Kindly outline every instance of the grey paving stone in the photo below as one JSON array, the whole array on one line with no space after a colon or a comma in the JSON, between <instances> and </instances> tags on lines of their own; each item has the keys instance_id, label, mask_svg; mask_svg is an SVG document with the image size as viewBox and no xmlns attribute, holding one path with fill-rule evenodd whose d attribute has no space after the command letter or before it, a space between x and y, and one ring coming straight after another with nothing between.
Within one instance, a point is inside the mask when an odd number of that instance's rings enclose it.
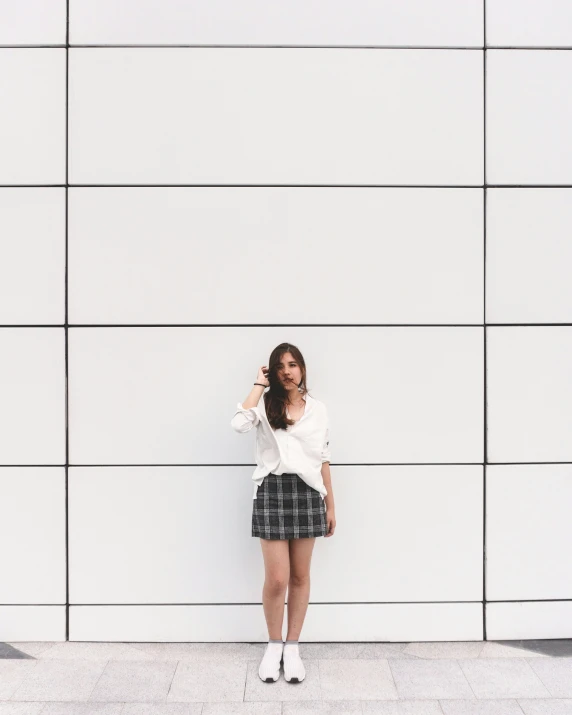
<instances>
[{"instance_id":1,"label":"grey paving stone","mask_svg":"<svg viewBox=\"0 0 572 715\"><path fill-rule=\"evenodd\" d=\"M299 650L301 658L305 660L306 658L315 660L324 659L355 659L364 648L364 643L305 643L303 642L299 644Z\"/></svg>"},{"instance_id":2,"label":"grey paving stone","mask_svg":"<svg viewBox=\"0 0 572 715\"><path fill-rule=\"evenodd\" d=\"M239 662L232 658L222 658L203 661L179 661L167 697L167 702L205 702L216 701L225 702L232 701L239 702L244 700L247 666L247 662Z\"/></svg>"},{"instance_id":3,"label":"grey paving stone","mask_svg":"<svg viewBox=\"0 0 572 715\"><path fill-rule=\"evenodd\" d=\"M46 705L43 703L35 703L25 702L21 703L7 702L0 702L0 715L39 715L42 709Z\"/></svg>"},{"instance_id":4,"label":"grey paving stone","mask_svg":"<svg viewBox=\"0 0 572 715\"><path fill-rule=\"evenodd\" d=\"M283 703L282 715L362 715L362 703L359 701L309 701L296 701Z\"/></svg>"},{"instance_id":5,"label":"grey paving stone","mask_svg":"<svg viewBox=\"0 0 572 715\"><path fill-rule=\"evenodd\" d=\"M328 660L324 659L319 661L319 675L323 700L387 700L398 699L398 695L387 660L383 659L337 660Z\"/></svg>"},{"instance_id":6,"label":"grey paving stone","mask_svg":"<svg viewBox=\"0 0 572 715\"><path fill-rule=\"evenodd\" d=\"M475 696L457 661L452 659L411 660L402 659L388 660L396 685L399 698L404 699L474 699Z\"/></svg>"},{"instance_id":7,"label":"grey paving stone","mask_svg":"<svg viewBox=\"0 0 572 715\"><path fill-rule=\"evenodd\" d=\"M408 701L383 702L377 701L366 701L362 702L362 712L366 715L442 715L442 711L438 700L412 700Z\"/></svg>"},{"instance_id":8,"label":"grey paving stone","mask_svg":"<svg viewBox=\"0 0 572 715\"><path fill-rule=\"evenodd\" d=\"M472 641L466 642L458 641L460 642L435 642L413 643L407 645L404 650L404 654L409 655L414 655L420 658L448 659L469 658L474 658L479 656L483 649L483 641L473 642Z\"/></svg>"},{"instance_id":9,"label":"grey paving stone","mask_svg":"<svg viewBox=\"0 0 572 715\"><path fill-rule=\"evenodd\" d=\"M39 657L54 646L56 642L43 641L39 642L29 641L21 642L4 642L0 643L0 658L29 657L35 658Z\"/></svg>"},{"instance_id":10,"label":"grey paving stone","mask_svg":"<svg viewBox=\"0 0 572 715\"><path fill-rule=\"evenodd\" d=\"M28 676L36 667L37 661L28 659L23 660L20 659L16 660L0 660L0 700L8 700L21 685Z\"/></svg>"},{"instance_id":11,"label":"grey paving stone","mask_svg":"<svg viewBox=\"0 0 572 715\"><path fill-rule=\"evenodd\" d=\"M485 644L494 643L512 648L518 650L524 658L528 655L535 657L541 656L560 657L572 657L572 639L534 639L524 640L519 640L486 641Z\"/></svg>"},{"instance_id":12,"label":"grey paving stone","mask_svg":"<svg viewBox=\"0 0 572 715\"><path fill-rule=\"evenodd\" d=\"M572 715L572 699L540 699L536 700L518 699L518 702L524 714L525 715Z\"/></svg>"},{"instance_id":13,"label":"grey paving stone","mask_svg":"<svg viewBox=\"0 0 572 715\"><path fill-rule=\"evenodd\" d=\"M514 642L506 642L488 641L483 643L483 648L479 657L484 658L526 658L549 657L548 655L543 654L520 647Z\"/></svg>"},{"instance_id":14,"label":"grey paving stone","mask_svg":"<svg viewBox=\"0 0 572 715\"><path fill-rule=\"evenodd\" d=\"M537 659L527 661L530 666L538 676L549 691L553 698L572 698L572 657L565 657L563 658Z\"/></svg>"},{"instance_id":15,"label":"grey paving stone","mask_svg":"<svg viewBox=\"0 0 572 715\"><path fill-rule=\"evenodd\" d=\"M37 660L22 683L14 692L10 699L17 701L87 701L106 665L104 661ZM32 661L19 661L22 666Z\"/></svg>"},{"instance_id":16,"label":"grey paving stone","mask_svg":"<svg viewBox=\"0 0 572 715\"><path fill-rule=\"evenodd\" d=\"M64 642L56 644L52 647L39 655L40 659L48 660L52 659L65 660L79 659L86 660L102 660L106 661L119 660L152 660L151 655L139 650L131 645L126 643L104 642Z\"/></svg>"},{"instance_id":17,"label":"grey paving stone","mask_svg":"<svg viewBox=\"0 0 572 715\"><path fill-rule=\"evenodd\" d=\"M445 700L440 702L444 715L522 715L522 712L516 699L486 699L484 700L467 701L455 700Z\"/></svg>"},{"instance_id":18,"label":"grey paving stone","mask_svg":"<svg viewBox=\"0 0 572 715\"><path fill-rule=\"evenodd\" d=\"M12 660L23 659L32 659L35 657L16 647L4 642L0 642L0 659Z\"/></svg>"},{"instance_id":19,"label":"grey paving stone","mask_svg":"<svg viewBox=\"0 0 572 715\"><path fill-rule=\"evenodd\" d=\"M201 715L281 715L281 703L277 702L273 703L269 702L239 702L217 703L212 702L210 703L205 703Z\"/></svg>"},{"instance_id":20,"label":"grey paving stone","mask_svg":"<svg viewBox=\"0 0 572 715\"><path fill-rule=\"evenodd\" d=\"M109 661L89 697L89 701L126 702L145 702L154 701L165 702L177 666L176 662L161 661L157 662L139 661Z\"/></svg>"},{"instance_id":21,"label":"grey paving stone","mask_svg":"<svg viewBox=\"0 0 572 715\"><path fill-rule=\"evenodd\" d=\"M417 656L406 652L407 643L366 643L356 657L359 659L372 659L379 658L383 659L400 658L416 658Z\"/></svg>"},{"instance_id":22,"label":"grey paving stone","mask_svg":"<svg viewBox=\"0 0 572 715\"><path fill-rule=\"evenodd\" d=\"M478 699L525 698L545 698L550 697L550 693L530 665L530 659L517 658L505 659L480 659L459 659L459 664Z\"/></svg>"},{"instance_id":23,"label":"grey paving stone","mask_svg":"<svg viewBox=\"0 0 572 715\"><path fill-rule=\"evenodd\" d=\"M79 702L57 702L46 704L40 715L122 715L123 703L101 703Z\"/></svg>"},{"instance_id":24,"label":"grey paving stone","mask_svg":"<svg viewBox=\"0 0 572 715\"><path fill-rule=\"evenodd\" d=\"M120 715L200 715L203 708L203 703L125 703Z\"/></svg>"},{"instance_id":25,"label":"grey paving stone","mask_svg":"<svg viewBox=\"0 0 572 715\"><path fill-rule=\"evenodd\" d=\"M267 643L259 643L138 643L130 644L134 650L139 652L143 658L147 658L155 660L207 660L212 659L217 660L221 658L232 659L241 662L263 656Z\"/></svg>"}]
</instances>

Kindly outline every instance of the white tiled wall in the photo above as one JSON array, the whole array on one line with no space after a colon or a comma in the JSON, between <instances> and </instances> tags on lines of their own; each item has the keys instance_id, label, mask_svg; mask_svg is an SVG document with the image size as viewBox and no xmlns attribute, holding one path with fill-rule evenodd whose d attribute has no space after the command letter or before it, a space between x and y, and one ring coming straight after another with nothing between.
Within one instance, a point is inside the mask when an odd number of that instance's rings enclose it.
<instances>
[{"instance_id":1,"label":"white tiled wall","mask_svg":"<svg viewBox=\"0 0 572 715\"><path fill-rule=\"evenodd\" d=\"M295 0L281 5L260 0L162 0L26 0L0 3L0 533L0 601L0 640L265 641L267 633L260 597L264 576L260 543L250 535L254 435L236 435L229 419L276 343L297 343L307 360L312 393L327 404L331 420L332 476L337 524L334 539L316 539L310 603L301 638L316 641L464 640L571 637L572 607L570 507L572 482L572 230L572 11L563 0L379 0Z\"/></svg>"}]
</instances>

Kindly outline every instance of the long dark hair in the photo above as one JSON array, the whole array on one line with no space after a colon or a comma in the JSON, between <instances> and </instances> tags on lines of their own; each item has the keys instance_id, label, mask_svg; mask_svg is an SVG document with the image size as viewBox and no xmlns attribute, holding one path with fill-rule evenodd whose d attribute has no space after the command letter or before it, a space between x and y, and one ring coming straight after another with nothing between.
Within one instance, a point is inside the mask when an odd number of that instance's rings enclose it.
<instances>
[{"instance_id":1,"label":"long dark hair","mask_svg":"<svg viewBox=\"0 0 572 715\"><path fill-rule=\"evenodd\" d=\"M269 390L264 393L264 401L266 414L270 425L273 429L286 429L288 425L292 425L296 422L286 416L288 393L280 379L278 372L282 356L286 353L291 353L301 369L301 380L298 387L301 396L305 396L308 392L306 384L306 364L300 351L296 346L289 343L280 343L271 353L268 364L268 372Z\"/></svg>"}]
</instances>

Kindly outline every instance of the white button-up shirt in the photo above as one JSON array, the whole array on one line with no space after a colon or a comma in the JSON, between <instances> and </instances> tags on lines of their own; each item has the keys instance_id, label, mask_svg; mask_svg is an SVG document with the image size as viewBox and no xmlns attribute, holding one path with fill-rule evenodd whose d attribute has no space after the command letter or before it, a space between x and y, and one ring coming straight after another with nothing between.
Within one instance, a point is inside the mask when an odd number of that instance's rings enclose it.
<instances>
[{"instance_id":1,"label":"white button-up shirt","mask_svg":"<svg viewBox=\"0 0 572 715\"><path fill-rule=\"evenodd\" d=\"M305 400L305 411L297 422L286 429L273 429L270 425L266 414L263 394L257 406L245 409L240 402L230 424L238 433L245 433L256 427L255 459L257 466L252 476L254 483L253 500L265 476L271 473L279 475L286 473L297 473L309 486L317 490L324 499L327 494L321 472L322 463L330 461L328 413L324 403L306 393Z\"/></svg>"}]
</instances>

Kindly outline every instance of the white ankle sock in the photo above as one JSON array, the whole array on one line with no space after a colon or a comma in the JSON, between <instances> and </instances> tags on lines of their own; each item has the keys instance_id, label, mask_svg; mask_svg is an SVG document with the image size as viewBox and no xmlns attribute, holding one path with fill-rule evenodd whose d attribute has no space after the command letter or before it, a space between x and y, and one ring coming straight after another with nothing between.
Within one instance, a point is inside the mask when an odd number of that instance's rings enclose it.
<instances>
[{"instance_id":1,"label":"white ankle sock","mask_svg":"<svg viewBox=\"0 0 572 715\"><path fill-rule=\"evenodd\" d=\"M261 679L265 681L269 678L275 681L278 680L280 672L280 665L283 654L283 644L282 640L269 640L263 657L259 667L259 675Z\"/></svg>"},{"instance_id":2,"label":"white ankle sock","mask_svg":"<svg viewBox=\"0 0 572 715\"><path fill-rule=\"evenodd\" d=\"M300 683L305 678L305 669L299 654L299 648L298 641L291 641L287 640L284 645L283 660L284 658L284 674L285 680L289 681L293 678L297 678Z\"/></svg>"}]
</instances>

